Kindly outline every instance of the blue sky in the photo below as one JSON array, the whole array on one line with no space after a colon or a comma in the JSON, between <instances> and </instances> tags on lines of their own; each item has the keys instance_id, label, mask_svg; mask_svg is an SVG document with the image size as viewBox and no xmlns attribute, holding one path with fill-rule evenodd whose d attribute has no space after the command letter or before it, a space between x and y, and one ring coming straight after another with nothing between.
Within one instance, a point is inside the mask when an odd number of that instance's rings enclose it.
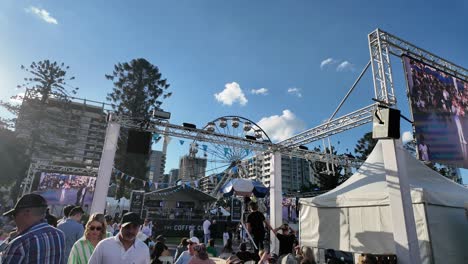
<instances>
[{"instance_id":1,"label":"blue sky","mask_svg":"<svg viewBox=\"0 0 468 264\"><path fill-rule=\"evenodd\" d=\"M372 1L226 1L212 0L146 1L43 1L2 0L0 4L0 99L4 100L21 91L14 89L26 75L20 68L21 64L28 65L33 61L48 59L64 62L71 66L70 73L77 78L73 83L80 88L79 97L102 101L113 86L103 75L111 72L115 63L142 57L157 66L171 85L172 97L164 102L163 108L172 113L171 123L190 122L201 126L223 115L239 115L260 123L274 139L286 138L307 128L313 127L329 117L369 59L367 35L378 27L464 67L468 67L467 39L468 5L466 1ZM338 116L372 103L373 87L369 70ZM334 136L332 140L341 152L352 150L358 138L371 129L371 124ZM399 59L393 56L392 61L399 105L405 115L409 116L402 67ZM169 147L167 169L178 167L178 156L187 152L186 144L182 146L174 139ZM406 124L402 130L411 130Z\"/></svg>"}]
</instances>

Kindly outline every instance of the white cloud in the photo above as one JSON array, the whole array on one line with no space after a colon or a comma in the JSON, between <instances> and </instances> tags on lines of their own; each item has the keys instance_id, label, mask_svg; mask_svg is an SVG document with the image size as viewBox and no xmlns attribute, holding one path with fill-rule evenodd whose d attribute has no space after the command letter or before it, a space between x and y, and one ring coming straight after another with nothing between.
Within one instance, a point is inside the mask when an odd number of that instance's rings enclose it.
<instances>
[{"instance_id":1,"label":"white cloud","mask_svg":"<svg viewBox=\"0 0 468 264\"><path fill-rule=\"evenodd\" d=\"M10 98L9 101L10 103L14 104L18 104L18 105L22 103L23 97L24 99L25 93L23 92L21 93L19 93L15 96Z\"/></svg>"},{"instance_id":2,"label":"white cloud","mask_svg":"<svg viewBox=\"0 0 468 264\"><path fill-rule=\"evenodd\" d=\"M268 93L268 89L266 88L260 88L258 89L252 89L251 92L252 94L261 95L267 95Z\"/></svg>"},{"instance_id":3,"label":"white cloud","mask_svg":"<svg viewBox=\"0 0 468 264\"><path fill-rule=\"evenodd\" d=\"M38 8L33 6L31 6L27 8L24 10L28 13L31 13L35 15L47 23L54 24L58 24L58 21L53 17L50 14L47 10Z\"/></svg>"},{"instance_id":4,"label":"white cloud","mask_svg":"<svg viewBox=\"0 0 468 264\"><path fill-rule=\"evenodd\" d=\"M289 109L283 110L283 111L281 116L275 115L268 117L264 117L257 123L269 136L272 141L281 141L291 137L297 133L305 129L305 123L301 120L296 117Z\"/></svg>"},{"instance_id":5,"label":"white cloud","mask_svg":"<svg viewBox=\"0 0 468 264\"><path fill-rule=\"evenodd\" d=\"M223 104L231 106L233 103L237 102L241 105L245 105L248 101L238 83L234 82L230 83L225 84L225 88L222 92L214 94L215 97L217 101L222 103Z\"/></svg>"},{"instance_id":6,"label":"white cloud","mask_svg":"<svg viewBox=\"0 0 468 264\"><path fill-rule=\"evenodd\" d=\"M336 69L338 72L349 71L353 71L354 69L354 65L352 64L348 61L344 61L342 62L338 65Z\"/></svg>"},{"instance_id":7,"label":"white cloud","mask_svg":"<svg viewBox=\"0 0 468 264\"><path fill-rule=\"evenodd\" d=\"M328 58L322 61L320 65L320 67L322 70L325 66L335 64L337 61L330 57L331 58Z\"/></svg>"},{"instance_id":8,"label":"white cloud","mask_svg":"<svg viewBox=\"0 0 468 264\"><path fill-rule=\"evenodd\" d=\"M413 140L413 134L409 131L404 131L406 132L403 132L402 137L402 141L405 145L408 141L409 142Z\"/></svg>"},{"instance_id":9,"label":"white cloud","mask_svg":"<svg viewBox=\"0 0 468 264\"><path fill-rule=\"evenodd\" d=\"M302 97L301 89L297 88L293 87L295 88L288 88L287 92L291 94L295 95L300 98L301 97Z\"/></svg>"}]
</instances>

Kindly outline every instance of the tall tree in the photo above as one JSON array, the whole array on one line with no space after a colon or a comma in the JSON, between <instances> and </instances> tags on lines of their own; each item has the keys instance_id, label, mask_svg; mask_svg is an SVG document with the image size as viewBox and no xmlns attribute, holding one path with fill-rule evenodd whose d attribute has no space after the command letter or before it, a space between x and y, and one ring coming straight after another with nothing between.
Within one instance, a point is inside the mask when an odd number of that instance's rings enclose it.
<instances>
[{"instance_id":1,"label":"tall tree","mask_svg":"<svg viewBox=\"0 0 468 264\"><path fill-rule=\"evenodd\" d=\"M377 143L378 140L372 138L372 132L367 132L363 137L359 139L354 150L357 158L363 160L367 159L368 156L372 151Z\"/></svg>"},{"instance_id":2,"label":"tall tree","mask_svg":"<svg viewBox=\"0 0 468 264\"><path fill-rule=\"evenodd\" d=\"M143 58L139 58L123 63L119 63L115 65L112 74L104 75L108 80L112 81L114 86L112 92L108 94L107 99L112 105L115 112L135 118L141 118L149 121L154 110L161 110L162 100L170 97L172 93L167 91L170 85L168 84L166 79L163 79L159 69ZM116 166L121 170L139 179L145 179L148 170L147 161L150 153L144 155L125 153L128 134L128 130L122 129L118 151L116 157ZM119 189L117 197L121 197L127 183L122 180L119 185Z\"/></svg>"}]
</instances>

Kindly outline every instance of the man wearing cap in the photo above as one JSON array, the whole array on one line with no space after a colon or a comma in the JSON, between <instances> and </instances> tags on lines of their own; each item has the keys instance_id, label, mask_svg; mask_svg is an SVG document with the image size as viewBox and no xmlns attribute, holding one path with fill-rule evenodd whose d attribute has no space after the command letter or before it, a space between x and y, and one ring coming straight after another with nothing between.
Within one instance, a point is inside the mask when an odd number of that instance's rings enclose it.
<instances>
[{"instance_id":1,"label":"man wearing cap","mask_svg":"<svg viewBox=\"0 0 468 264\"><path fill-rule=\"evenodd\" d=\"M187 240L188 244L187 247L188 249L181 254L174 264L187 264L192 258L195 252L194 250L194 246L200 243L199 239L196 237L191 237L191 238Z\"/></svg>"},{"instance_id":2,"label":"man wearing cap","mask_svg":"<svg viewBox=\"0 0 468 264\"><path fill-rule=\"evenodd\" d=\"M73 208L70 212L68 217L65 221L60 223L57 227L59 229L65 234L65 260L68 261L68 257L70 253L71 249L76 241L83 237L84 232L84 228L80 221L85 211L80 207L78 206Z\"/></svg>"},{"instance_id":3,"label":"man wearing cap","mask_svg":"<svg viewBox=\"0 0 468 264\"><path fill-rule=\"evenodd\" d=\"M4 216L12 216L17 226L17 231L15 236L10 238L2 257L2 264L35 263L62 264L66 263L64 254L65 240L63 232L51 226L44 221L47 204L46 200L41 196L37 194L26 194L20 198L13 209L5 213Z\"/></svg>"},{"instance_id":4,"label":"man wearing cap","mask_svg":"<svg viewBox=\"0 0 468 264\"><path fill-rule=\"evenodd\" d=\"M145 264L150 263L150 259L149 250L146 244L136 238L141 226L142 222L138 214L129 211L128 213L124 214L121 220L119 233L115 236L100 241L96 247L88 263L89 264L126 264L130 263L135 264Z\"/></svg>"}]
</instances>

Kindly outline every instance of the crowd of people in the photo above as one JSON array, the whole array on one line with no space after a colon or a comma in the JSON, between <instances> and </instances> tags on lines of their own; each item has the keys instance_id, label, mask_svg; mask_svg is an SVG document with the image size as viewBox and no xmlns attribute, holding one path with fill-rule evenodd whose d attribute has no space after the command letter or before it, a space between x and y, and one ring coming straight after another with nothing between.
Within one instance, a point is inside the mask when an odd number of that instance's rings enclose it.
<instances>
[{"instance_id":1,"label":"crowd of people","mask_svg":"<svg viewBox=\"0 0 468 264\"><path fill-rule=\"evenodd\" d=\"M183 238L174 255L170 252L163 236L154 234L151 221L146 218L143 222L138 214L131 212L124 214L119 220L97 212L85 218L86 212L79 206L66 206L63 210L64 218L58 219L48 212L48 204L42 196L37 194L27 194L20 198L14 207L2 215L13 219L3 227L10 225L8 231L0 234L3 241L0 246L1 263L41 263L60 264L64 263L73 264L91 263L110 264L129 263L140 264L165 264L169 263L182 264L215 264L213 258L222 259L228 263L275 263L279 258L269 252L267 245L263 246L263 239L257 229L267 227L275 234L280 243L279 256L293 256L295 263L309 264L314 263L313 254L309 254L309 248L298 246L293 230L287 225L272 229L266 221L255 213L257 208L255 203L251 204L252 216L247 222L249 230L255 237L256 244L252 247L244 241L240 244L238 252L233 249L232 237L228 237L219 253L215 245L215 239L208 234L204 237L206 241L200 241L198 237ZM208 220L207 228L217 223ZM261 221L261 228L256 221Z\"/></svg>"},{"instance_id":2,"label":"crowd of people","mask_svg":"<svg viewBox=\"0 0 468 264\"><path fill-rule=\"evenodd\" d=\"M455 113L464 116L468 109L468 84L449 75L440 71L437 71L425 64L411 59L410 64L413 83L410 93L417 112Z\"/></svg>"}]
</instances>

